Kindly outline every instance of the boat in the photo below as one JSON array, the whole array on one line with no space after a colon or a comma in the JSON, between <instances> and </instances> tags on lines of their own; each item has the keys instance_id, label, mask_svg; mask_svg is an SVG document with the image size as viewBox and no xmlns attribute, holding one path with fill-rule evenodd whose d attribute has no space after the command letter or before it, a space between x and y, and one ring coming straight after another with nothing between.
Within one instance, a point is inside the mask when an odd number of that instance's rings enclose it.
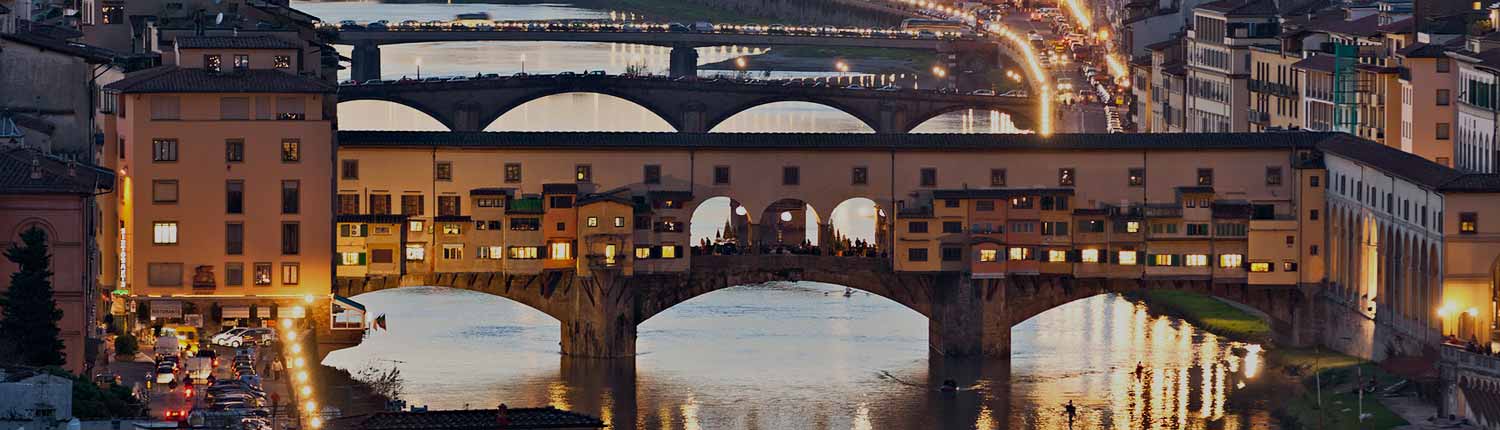
<instances>
[{"instance_id":1,"label":"boat","mask_svg":"<svg viewBox=\"0 0 1500 430\"><path fill-rule=\"evenodd\" d=\"M846 289L844 293L844 297L850 297L854 294L852 288L846 287Z\"/></svg>"}]
</instances>

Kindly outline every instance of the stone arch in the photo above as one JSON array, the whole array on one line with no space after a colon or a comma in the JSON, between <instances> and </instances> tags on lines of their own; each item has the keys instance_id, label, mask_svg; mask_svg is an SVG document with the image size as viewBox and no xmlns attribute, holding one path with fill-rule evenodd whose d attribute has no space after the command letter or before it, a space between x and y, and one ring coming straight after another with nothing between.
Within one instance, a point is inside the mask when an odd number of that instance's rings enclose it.
<instances>
[{"instance_id":1,"label":"stone arch","mask_svg":"<svg viewBox=\"0 0 1500 430\"><path fill-rule=\"evenodd\" d=\"M740 202L731 197L720 195L698 200L694 203L689 221L689 231L694 248L698 246L705 237L716 244L725 244L742 245L750 241L752 233L750 227L754 222L754 215ZM715 234L708 234L709 229Z\"/></svg>"},{"instance_id":2,"label":"stone arch","mask_svg":"<svg viewBox=\"0 0 1500 430\"><path fill-rule=\"evenodd\" d=\"M22 219L13 226L11 232L3 239L7 241L19 241L21 234L33 227L39 228L45 233L49 247L56 248L55 243L59 241L58 231L54 225L47 219L40 217L28 217Z\"/></svg>"},{"instance_id":3,"label":"stone arch","mask_svg":"<svg viewBox=\"0 0 1500 430\"><path fill-rule=\"evenodd\" d=\"M759 223L755 225L756 229L755 235L757 244L762 245L778 244L793 245L806 241L815 246L823 246L828 235L827 228L815 206L810 201L794 197L786 197L771 202L760 212Z\"/></svg>"},{"instance_id":4,"label":"stone arch","mask_svg":"<svg viewBox=\"0 0 1500 430\"><path fill-rule=\"evenodd\" d=\"M875 252L885 249L887 238L889 217L886 211L877 200L865 197L850 197L836 204L828 215L827 223L834 239L847 238L851 241L858 240L872 245Z\"/></svg>"},{"instance_id":5,"label":"stone arch","mask_svg":"<svg viewBox=\"0 0 1500 430\"><path fill-rule=\"evenodd\" d=\"M871 112L864 112L851 106L829 99L822 98L815 95L787 94L777 94L756 98L720 109L716 109L704 118L704 129L711 132L718 126L734 116L760 106L783 102L802 102L815 104L828 107L837 110L853 117L870 128L874 132L880 132L880 125L879 118L873 117Z\"/></svg>"},{"instance_id":6,"label":"stone arch","mask_svg":"<svg viewBox=\"0 0 1500 430\"><path fill-rule=\"evenodd\" d=\"M358 101L377 101L390 103L413 109L424 114L440 123L449 130L455 130L456 123L456 119L434 107L415 101L396 96L356 95L358 96L341 96L338 101L339 104Z\"/></svg>"},{"instance_id":7,"label":"stone arch","mask_svg":"<svg viewBox=\"0 0 1500 430\"><path fill-rule=\"evenodd\" d=\"M927 317L932 316L931 289L934 285L929 277L891 272L889 263L883 259L796 255L769 255L737 256L707 255L693 257L693 271L691 276L652 292L639 303L641 317L638 322L644 322L663 311L693 298L734 286L786 281L810 281L850 287L892 300Z\"/></svg>"},{"instance_id":8,"label":"stone arch","mask_svg":"<svg viewBox=\"0 0 1500 430\"><path fill-rule=\"evenodd\" d=\"M1007 114L1018 129L1039 132L1041 131L1036 129L1037 125L1031 115L1021 113L1021 110L1009 106L1003 107L978 103L970 104L955 104L936 109L914 113L906 123L900 125L899 133L908 133L923 124L935 118L948 113L972 109L977 110L995 110Z\"/></svg>"},{"instance_id":9,"label":"stone arch","mask_svg":"<svg viewBox=\"0 0 1500 430\"><path fill-rule=\"evenodd\" d=\"M604 86L593 86L586 88L579 88L564 86L557 86L535 89L520 96L506 99L506 103L495 106L492 110L479 113L477 124L481 125L480 130L486 129L501 117L515 109L532 102L551 96L569 94L599 94L620 99L640 107L662 119L676 131L680 131L684 129L683 119L678 115L672 114L672 110L656 104L625 91L616 91Z\"/></svg>"}]
</instances>

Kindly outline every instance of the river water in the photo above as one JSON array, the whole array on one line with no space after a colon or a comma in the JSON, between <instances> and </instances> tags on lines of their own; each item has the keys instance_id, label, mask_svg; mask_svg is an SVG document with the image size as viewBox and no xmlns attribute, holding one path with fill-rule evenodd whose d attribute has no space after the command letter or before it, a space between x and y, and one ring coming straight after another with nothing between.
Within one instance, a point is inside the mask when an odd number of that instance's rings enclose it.
<instances>
[{"instance_id":1,"label":"river water","mask_svg":"<svg viewBox=\"0 0 1500 430\"><path fill-rule=\"evenodd\" d=\"M614 75L634 65L655 73L665 73L669 66L669 49L664 47L607 43L552 42L446 42L382 46L382 76L388 80L402 77L472 75L479 73L553 73L567 71L604 70ZM601 94L570 93L551 96L527 103L504 115L485 129L492 131L674 131L668 123L643 108L625 100ZM292 2L296 8L331 23L346 20L366 21L447 20L460 13L487 12L496 20L575 19L608 19L611 11L588 10L557 4L515 5L487 4L391 4L367 2ZM711 131L724 132L784 131L789 132L873 132L870 128L848 114L829 107L805 102L780 102L753 108L728 119ZM444 126L417 110L386 102L362 101L340 104L340 129L445 130ZM1002 133L1020 132L1002 112L971 109L942 115L919 126L915 132ZM700 65L765 52L766 48L733 46L699 48ZM836 76L836 73L772 72L772 77ZM335 46L343 56L352 57L352 46ZM851 74L862 74L859 61L850 61ZM751 60L750 73L761 77L765 71L755 69ZM349 70L340 71L340 80L347 79ZM704 70L703 74L724 73Z\"/></svg>"},{"instance_id":2,"label":"river water","mask_svg":"<svg viewBox=\"0 0 1500 430\"><path fill-rule=\"evenodd\" d=\"M438 409L551 405L602 417L615 428L678 429L784 429L1069 428L1063 405L1072 400L1078 407L1077 429L1241 429L1274 427L1265 400L1287 388L1264 367L1259 346L1227 341L1174 318L1149 314L1145 307L1111 294L1083 299L1044 313L1013 328L1011 360L956 360L928 356L926 318L888 299L862 293L844 298L843 287L813 283L775 283L726 289L687 301L641 324L635 360L580 360L559 355L559 323L542 313L502 298L455 289L416 286L365 294L354 298L389 319L389 329L373 332L360 346L332 353L323 364L350 370L399 366L406 381L405 401ZM659 72L666 70L668 53L662 48L601 43L481 42L383 46L384 77L530 72L539 73L603 69L615 74L634 64ZM596 94L561 94L525 104L491 124L489 130L612 130L671 131L665 121L626 101ZM295 7L326 20L435 20L483 10L497 19L607 18L610 12L552 5L322 3L293 2ZM779 103L748 110L714 131L869 132L869 128L840 111L809 103ZM339 119L341 129L444 130L442 126L414 110L382 102L341 103ZM1017 132L1000 112L970 111L941 116L919 127L918 132ZM702 48L699 61L708 63L764 51L756 47ZM935 389L946 379L956 379L964 389L952 394ZM1147 371L1136 377L1136 363L1143 363Z\"/></svg>"}]
</instances>

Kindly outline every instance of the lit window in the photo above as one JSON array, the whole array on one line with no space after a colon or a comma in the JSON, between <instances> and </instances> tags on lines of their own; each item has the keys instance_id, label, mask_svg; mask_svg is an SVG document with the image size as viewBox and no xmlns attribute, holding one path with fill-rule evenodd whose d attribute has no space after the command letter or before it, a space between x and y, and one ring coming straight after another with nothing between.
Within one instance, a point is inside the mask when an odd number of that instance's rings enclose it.
<instances>
[{"instance_id":1,"label":"lit window","mask_svg":"<svg viewBox=\"0 0 1500 430\"><path fill-rule=\"evenodd\" d=\"M502 246L481 246L477 248L479 252L479 257L485 259L492 259L497 260L502 258L504 253Z\"/></svg>"},{"instance_id":2,"label":"lit window","mask_svg":"<svg viewBox=\"0 0 1500 430\"><path fill-rule=\"evenodd\" d=\"M615 217L614 220L614 226L618 228L622 228L625 227L625 218L623 217Z\"/></svg>"},{"instance_id":3,"label":"lit window","mask_svg":"<svg viewBox=\"0 0 1500 430\"><path fill-rule=\"evenodd\" d=\"M1031 248L1014 247L1009 249L1009 260L1026 260L1030 259L1031 255Z\"/></svg>"},{"instance_id":4,"label":"lit window","mask_svg":"<svg viewBox=\"0 0 1500 430\"><path fill-rule=\"evenodd\" d=\"M1138 233L1140 230L1140 222L1136 221L1130 221L1126 223L1126 232L1131 233Z\"/></svg>"},{"instance_id":5,"label":"lit window","mask_svg":"<svg viewBox=\"0 0 1500 430\"><path fill-rule=\"evenodd\" d=\"M364 265L364 257L363 253L355 252L340 252L341 260L341 265L349 266L358 265Z\"/></svg>"},{"instance_id":6,"label":"lit window","mask_svg":"<svg viewBox=\"0 0 1500 430\"><path fill-rule=\"evenodd\" d=\"M425 259L425 248L419 244L410 244L405 246L405 259L409 261L419 261Z\"/></svg>"},{"instance_id":7,"label":"lit window","mask_svg":"<svg viewBox=\"0 0 1500 430\"><path fill-rule=\"evenodd\" d=\"M1250 272L1262 273L1271 272L1272 270L1272 264L1267 262L1251 262L1250 265Z\"/></svg>"},{"instance_id":8,"label":"lit window","mask_svg":"<svg viewBox=\"0 0 1500 430\"><path fill-rule=\"evenodd\" d=\"M1193 267L1202 267L1207 266L1207 255L1201 254L1190 254L1185 256L1185 262L1186 266Z\"/></svg>"},{"instance_id":9,"label":"lit window","mask_svg":"<svg viewBox=\"0 0 1500 430\"><path fill-rule=\"evenodd\" d=\"M511 259L537 259L539 254L539 247L511 247L509 255Z\"/></svg>"},{"instance_id":10,"label":"lit window","mask_svg":"<svg viewBox=\"0 0 1500 430\"><path fill-rule=\"evenodd\" d=\"M442 250L442 258L445 260L457 260L463 258L463 244L444 244Z\"/></svg>"},{"instance_id":11,"label":"lit window","mask_svg":"<svg viewBox=\"0 0 1500 430\"><path fill-rule=\"evenodd\" d=\"M593 216L589 216L591 217L587 217L586 222L587 227L598 227L599 221L598 223L598 218Z\"/></svg>"},{"instance_id":12,"label":"lit window","mask_svg":"<svg viewBox=\"0 0 1500 430\"><path fill-rule=\"evenodd\" d=\"M1048 256L1049 262L1066 262L1067 258L1067 252L1064 250L1049 250Z\"/></svg>"},{"instance_id":13,"label":"lit window","mask_svg":"<svg viewBox=\"0 0 1500 430\"><path fill-rule=\"evenodd\" d=\"M998 258L998 250L994 249L983 249L979 251L979 262L996 262Z\"/></svg>"},{"instance_id":14,"label":"lit window","mask_svg":"<svg viewBox=\"0 0 1500 430\"><path fill-rule=\"evenodd\" d=\"M1137 251L1118 251L1118 264L1123 265L1137 265Z\"/></svg>"},{"instance_id":15,"label":"lit window","mask_svg":"<svg viewBox=\"0 0 1500 430\"><path fill-rule=\"evenodd\" d=\"M424 229L422 221L409 221L409 231L414 232L420 232Z\"/></svg>"},{"instance_id":16,"label":"lit window","mask_svg":"<svg viewBox=\"0 0 1500 430\"><path fill-rule=\"evenodd\" d=\"M661 258L668 259L673 259L677 258L676 246L667 245L663 245L660 249Z\"/></svg>"},{"instance_id":17,"label":"lit window","mask_svg":"<svg viewBox=\"0 0 1500 430\"><path fill-rule=\"evenodd\" d=\"M1477 213L1469 212L1459 213L1459 230L1461 234L1477 234Z\"/></svg>"},{"instance_id":18,"label":"lit window","mask_svg":"<svg viewBox=\"0 0 1500 430\"><path fill-rule=\"evenodd\" d=\"M459 224L449 223L445 223L442 227L443 234L448 235L456 235L461 234L461 229Z\"/></svg>"},{"instance_id":19,"label":"lit window","mask_svg":"<svg viewBox=\"0 0 1500 430\"><path fill-rule=\"evenodd\" d=\"M1298 270L1298 266L1297 262L1291 261L1283 261L1283 272L1295 272Z\"/></svg>"},{"instance_id":20,"label":"lit window","mask_svg":"<svg viewBox=\"0 0 1500 430\"><path fill-rule=\"evenodd\" d=\"M569 242L554 242L549 245L549 258L556 260L564 260L572 258L571 243Z\"/></svg>"},{"instance_id":21,"label":"lit window","mask_svg":"<svg viewBox=\"0 0 1500 430\"><path fill-rule=\"evenodd\" d=\"M1080 258L1082 262L1089 263L1099 263L1099 250L1095 249L1083 249L1080 254Z\"/></svg>"},{"instance_id":22,"label":"lit window","mask_svg":"<svg viewBox=\"0 0 1500 430\"><path fill-rule=\"evenodd\" d=\"M300 140L296 139L283 139L282 144L282 162L300 162Z\"/></svg>"},{"instance_id":23,"label":"lit window","mask_svg":"<svg viewBox=\"0 0 1500 430\"><path fill-rule=\"evenodd\" d=\"M178 244L178 226L176 222L156 222L154 225L154 244Z\"/></svg>"},{"instance_id":24,"label":"lit window","mask_svg":"<svg viewBox=\"0 0 1500 430\"><path fill-rule=\"evenodd\" d=\"M291 67L291 57L283 55L278 55L273 57L273 67L279 69L286 69Z\"/></svg>"},{"instance_id":25,"label":"lit window","mask_svg":"<svg viewBox=\"0 0 1500 430\"><path fill-rule=\"evenodd\" d=\"M637 247L635 250L635 259L649 259L651 255L651 248L646 246L641 247Z\"/></svg>"},{"instance_id":26,"label":"lit window","mask_svg":"<svg viewBox=\"0 0 1500 430\"><path fill-rule=\"evenodd\" d=\"M282 269L282 285L295 285L299 283L300 277L300 265L296 263L282 263L281 267Z\"/></svg>"},{"instance_id":27,"label":"lit window","mask_svg":"<svg viewBox=\"0 0 1500 430\"><path fill-rule=\"evenodd\" d=\"M612 265L616 263L616 245L612 244L608 244L605 248L604 253L605 260L605 264Z\"/></svg>"},{"instance_id":28,"label":"lit window","mask_svg":"<svg viewBox=\"0 0 1500 430\"><path fill-rule=\"evenodd\" d=\"M1172 265L1173 259L1173 255L1167 254L1159 254L1153 256L1153 260L1155 265L1160 266L1168 266Z\"/></svg>"},{"instance_id":29,"label":"lit window","mask_svg":"<svg viewBox=\"0 0 1500 430\"><path fill-rule=\"evenodd\" d=\"M1237 268L1242 266L1243 262L1243 254L1222 254L1220 257L1219 268Z\"/></svg>"}]
</instances>

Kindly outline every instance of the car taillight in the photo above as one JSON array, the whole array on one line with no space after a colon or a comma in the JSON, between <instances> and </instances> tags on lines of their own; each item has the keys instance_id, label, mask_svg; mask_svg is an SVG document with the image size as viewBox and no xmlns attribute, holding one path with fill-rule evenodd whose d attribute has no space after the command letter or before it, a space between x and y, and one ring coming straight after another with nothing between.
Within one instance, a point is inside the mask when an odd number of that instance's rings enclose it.
<instances>
[{"instance_id":1,"label":"car taillight","mask_svg":"<svg viewBox=\"0 0 1500 430\"><path fill-rule=\"evenodd\" d=\"M184 392L185 397L192 397L193 395L193 389L191 388L186 388Z\"/></svg>"}]
</instances>

